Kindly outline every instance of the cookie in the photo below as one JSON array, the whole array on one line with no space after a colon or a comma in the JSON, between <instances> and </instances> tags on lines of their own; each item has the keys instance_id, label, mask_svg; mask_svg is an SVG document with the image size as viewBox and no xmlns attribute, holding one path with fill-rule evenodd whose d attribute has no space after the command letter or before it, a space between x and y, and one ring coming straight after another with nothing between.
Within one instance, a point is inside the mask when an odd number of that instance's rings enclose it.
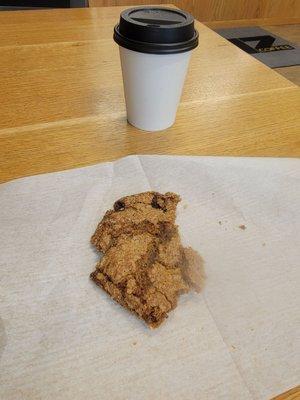
<instances>
[{"instance_id":1,"label":"cookie","mask_svg":"<svg viewBox=\"0 0 300 400\"><path fill-rule=\"evenodd\" d=\"M103 255L91 277L93 281L104 289L114 300L134 313L142 319L152 328L158 327L167 317L169 312L176 307L179 295L187 292L192 288L199 290L202 284L203 276L201 265L201 260L192 249L184 249L181 244L178 228L175 224L176 210L180 197L173 193L162 194L154 192L147 192L125 197L116 201L112 210L107 211L91 239L92 243Z\"/></svg>"}]
</instances>

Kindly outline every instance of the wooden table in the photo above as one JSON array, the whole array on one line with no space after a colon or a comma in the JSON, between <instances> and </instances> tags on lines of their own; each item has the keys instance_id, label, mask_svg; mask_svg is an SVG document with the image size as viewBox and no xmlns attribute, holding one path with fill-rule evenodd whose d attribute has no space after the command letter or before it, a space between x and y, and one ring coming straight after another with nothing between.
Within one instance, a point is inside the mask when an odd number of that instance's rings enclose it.
<instances>
[{"instance_id":1,"label":"wooden table","mask_svg":"<svg viewBox=\"0 0 300 400\"><path fill-rule=\"evenodd\" d=\"M300 93L299 88L213 32L202 24L196 23L200 33L200 45L194 53L175 125L167 131L156 133L143 133L127 124L123 95L118 50L112 39L113 26L117 22L121 7L107 8L6 12L0 13L0 180L4 181L23 176L66 169L101 162L136 153L260 156L300 156L299 130L299 117Z\"/></svg>"},{"instance_id":2,"label":"wooden table","mask_svg":"<svg viewBox=\"0 0 300 400\"><path fill-rule=\"evenodd\" d=\"M113 26L117 22L121 7L110 8L12 12L0 13L0 178L2 182L19 177L77 167L114 159L131 154L150 154L269 156L300 156L299 130L299 118L300 93L299 88L213 32L202 24L196 23L200 36L200 46L194 53L175 125L165 132L155 133L141 132L127 124L123 95L118 50L112 39ZM296 399L300 392L300 387L287 394L281 395L279 399Z\"/></svg>"}]
</instances>

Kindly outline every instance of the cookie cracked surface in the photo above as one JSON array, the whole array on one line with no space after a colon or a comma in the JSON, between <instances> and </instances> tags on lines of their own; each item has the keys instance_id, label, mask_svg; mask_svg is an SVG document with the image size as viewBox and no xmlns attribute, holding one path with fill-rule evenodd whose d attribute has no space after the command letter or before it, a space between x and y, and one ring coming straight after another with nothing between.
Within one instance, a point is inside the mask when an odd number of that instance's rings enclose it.
<instances>
[{"instance_id":1,"label":"cookie cracked surface","mask_svg":"<svg viewBox=\"0 0 300 400\"><path fill-rule=\"evenodd\" d=\"M201 289L204 277L201 262L201 257L190 248L186 249L181 246L178 228L175 224L176 210L180 197L173 193L162 194L155 192L147 192L124 197L116 201L112 210L107 211L91 239L92 244L104 255L96 266L96 270L91 274L91 278L109 294L116 301L136 314L152 328L159 326L167 317L169 312L176 307L179 295L188 292L192 287L197 291Z\"/></svg>"}]
</instances>

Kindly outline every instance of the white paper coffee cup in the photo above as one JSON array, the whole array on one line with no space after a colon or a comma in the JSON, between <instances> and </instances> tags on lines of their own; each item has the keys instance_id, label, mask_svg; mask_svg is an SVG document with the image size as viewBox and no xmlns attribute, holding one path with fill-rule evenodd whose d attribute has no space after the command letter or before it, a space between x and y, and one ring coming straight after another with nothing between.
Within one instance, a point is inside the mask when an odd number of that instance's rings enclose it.
<instances>
[{"instance_id":1,"label":"white paper coffee cup","mask_svg":"<svg viewBox=\"0 0 300 400\"><path fill-rule=\"evenodd\" d=\"M114 39L119 45L128 122L137 128L147 131L154 131L163 130L173 125L187 72L192 49L198 45L198 34L195 30L193 17L189 14L180 10L156 7L139 7L126 10L121 14L120 24L115 27Z\"/></svg>"}]
</instances>

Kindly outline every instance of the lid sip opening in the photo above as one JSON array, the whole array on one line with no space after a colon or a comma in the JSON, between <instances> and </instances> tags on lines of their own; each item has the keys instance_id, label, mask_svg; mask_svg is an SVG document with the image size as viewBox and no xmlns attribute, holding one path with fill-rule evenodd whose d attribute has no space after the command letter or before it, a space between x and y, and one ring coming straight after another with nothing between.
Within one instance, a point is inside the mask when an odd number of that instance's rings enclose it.
<instances>
[{"instance_id":1,"label":"lid sip opening","mask_svg":"<svg viewBox=\"0 0 300 400\"><path fill-rule=\"evenodd\" d=\"M119 22L114 29L114 39L116 43L125 48L138 52L156 54L175 54L190 51L198 46L198 33L194 26L194 19L192 15L182 10L162 7L136 7L125 10L121 13Z\"/></svg>"}]
</instances>

